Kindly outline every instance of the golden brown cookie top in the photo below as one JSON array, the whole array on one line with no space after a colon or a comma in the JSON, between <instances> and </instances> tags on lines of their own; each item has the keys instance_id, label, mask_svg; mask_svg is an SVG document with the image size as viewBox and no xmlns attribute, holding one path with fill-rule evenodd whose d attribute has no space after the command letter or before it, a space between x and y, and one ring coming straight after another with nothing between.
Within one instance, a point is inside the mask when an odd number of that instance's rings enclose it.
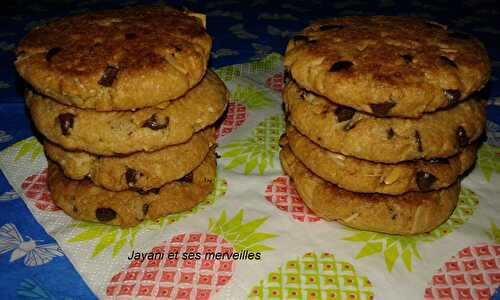
<instances>
[{"instance_id":1,"label":"golden brown cookie top","mask_svg":"<svg viewBox=\"0 0 500 300\"><path fill-rule=\"evenodd\" d=\"M41 92L63 103L85 108L92 108L100 110L114 110L131 109L154 105L160 102L178 97L199 82L205 72L211 48L211 38L205 30L201 20L186 13L166 7L137 7L124 9L104 11L68 17L34 29L21 41L17 49L16 67L23 78Z\"/></svg>"},{"instance_id":2,"label":"golden brown cookie top","mask_svg":"<svg viewBox=\"0 0 500 300\"><path fill-rule=\"evenodd\" d=\"M440 24L413 17L400 17L374 16L372 17L351 17L321 20L312 24L290 40L285 55L285 67L289 69L293 78L304 88L325 96L334 102L378 115L390 116L417 117L466 98L472 93L482 88L490 77L490 63L485 48L478 40L467 34L451 30Z\"/></svg>"}]
</instances>

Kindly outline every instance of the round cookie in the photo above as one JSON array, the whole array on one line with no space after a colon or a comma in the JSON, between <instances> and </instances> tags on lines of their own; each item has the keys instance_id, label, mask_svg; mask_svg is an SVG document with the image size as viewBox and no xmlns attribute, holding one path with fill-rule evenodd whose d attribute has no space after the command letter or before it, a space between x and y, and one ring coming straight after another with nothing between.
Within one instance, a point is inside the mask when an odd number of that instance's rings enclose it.
<instances>
[{"instance_id":1,"label":"round cookie","mask_svg":"<svg viewBox=\"0 0 500 300\"><path fill-rule=\"evenodd\" d=\"M179 181L171 182L156 190L146 193L131 191L112 192L95 185L89 180L76 181L66 178L58 166L49 161L48 180L48 185L53 201L67 214L76 219L129 227L136 225L145 219L155 220L160 217L189 210L205 199L213 189L213 184L216 174L216 164L215 155L212 151L203 162L193 172L189 182Z\"/></svg>"},{"instance_id":2,"label":"round cookie","mask_svg":"<svg viewBox=\"0 0 500 300\"><path fill-rule=\"evenodd\" d=\"M283 148L280 154L280 159L284 170L293 180L298 193L307 205L319 216L328 221L334 220L351 227L359 229L395 234L417 234L431 231L445 221L453 211L458 201L460 186L458 182L448 188L430 192L411 192L396 196L377 194L356 193L344 190L320 178L307 169L292 153L289 149Z\"/></svg>"},{"instance_id":3,"label":"round cookie","mask_svg":"<svg viewBox=\"0 0 500 300\"><path fill-rule=\"evenodd\" d=\"M134 111L99 112L92 110L86 110L64 105L38 94L28 91L26 96L27 104L36 127L47 139L69 150L80 150L99 155L106 155L127 154L139 151L151 152L167 146L185 142L196 132L214 123L223 113L227 104L229 94L224 84L215 73L209 71L203 81L184 96L161 107L146 108Z\"/></svg>"},{"instance_id":4,"label":"round cookie","mask_svg":"<svg viewBox=\"0 0 500 300\"><path fill-rule=\"evenodd\" d=\"M476 145L472 144L468 146L460 153L448 159L420 160L391 164L375 163L331 152L314 143L289 125L281 141L282 146L289 148L296 157L310 170L325 180L334 183L340 188L355 192L370 193L377 193L397 195L412 191L427 191L445 188L455 183L459 177L474 164L476 153Z\"/></svg>"},{"instance_id":5,"label":"round cookie","mask_svg":"<svg viewBox=\"0 0 500 300\"><path fill-rule=\"evenodd\" d=\"M291 82L285 87L283 98L289 122L300 132L319 145L333 152L376 162L389 163L397 163L402 161L420 159L430 159L453 156L469 144L479 138L483 131L486 119L486 115L483 102L470 99L447 109L426 114L419 119L403 118L383 118L356 111L348 107L336 105L322 97L302 90L295 83Z\"/></svg>"},{"instance_id":6,"label":"round cookie","mask_svg":"<svg viewBox=\"0 0 500 300\"><path fill-rule=\"evenodd\" d=\"M15 66L20 75L39 92L49 96L64 104L103 111L135 109L155 105L165 101L179 97L199 82L205 73L212 43L211 39L203 26L202 20L188 14L171 8L159 7L137 7L125 9L103 11L68 17L33 29L20 43L17 49Z\"/></svg>"},{"instance_id":7,"label":"round cookie","mask_svg":"<svg viewBox=\"0 0 500 300\"><path fill-rule=\"evenodd\" d=\"M333 102L380 116L419 117L423 114L465 99L474 92L484 87L490 76L490 62L484 46L476 39L464 33L449 30L446 26L412 17L382 16L350 17L324 20L313 23L289 41L284 58L284 64L298 84L308 90L324 96Z\"/></svg>"},{"instance_id":8,"label":"round cookie","mask_svg":"<svg viewBox=\"0 0 500 300\"><path fill-rule=\"evenodd\" d=\"M88 177L94 184L112 191L123 191L131 188L145 191L160 187L167 183L189 175L189 173L204 160L211 146L215 144L215 129L211 127L193 135L191 139L182 144L168 146L154 152L137 152L131 155L110 157L93 155L86 152L78 152L68 151L50 142L45 142L44 148L48 157L59 165L66 176L75 180L80 180Z\"/></svg>"}]
</instances>

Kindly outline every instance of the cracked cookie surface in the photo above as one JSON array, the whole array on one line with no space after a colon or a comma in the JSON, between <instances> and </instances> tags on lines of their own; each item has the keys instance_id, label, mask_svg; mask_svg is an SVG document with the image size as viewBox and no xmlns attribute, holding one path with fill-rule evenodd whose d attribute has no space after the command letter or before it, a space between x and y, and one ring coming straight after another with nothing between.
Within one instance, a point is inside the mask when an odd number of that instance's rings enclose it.
<instances>
[{"instance_id":1,"label":"cracked cookie surface","mask_svg":"<svg viewBox=\"0 0 500 300\"><path fill-rule=\"evenodd\" d=\"M212 42L201 20L186 13L171 8L159 7L137 7L118 10L110 10L68 17L34 28L20 43L17 49L15 66L20 75L38 91L64 104L102 111L127 110L152 106L181 96L201 80L206 70Z\"/></svg>"},{"instance_id":2,"label":"cracked cookie surface","mask_svg":"<svg viewBox=\"0 0 500 300\"><path fill-rule=\"evenodd\" d=\"M98 112L64 105L39 94L28 92L26 98L30 113L37 129L49 140L69 150L82 150L93 154L109 156L119 154L128 154L140 151L151 152L168 146L186 142L193 134L214 123L223 113L226 107L229 93L224 84L215 73L208 71L202 82L182 97L161 106L130 111Z\"/></svg>"},{"instance_id":3,"label":"cracked cookie surface","mask_svg":"<svg viewBox=\"0 0 500 300\"><path fill-rule=\"evenodd\" d=\"M211 127L193 135L186 143L169 146L153 152L138 152L125 156L115 156L111 157L94 155L81 151L68 151L47 140L44 145L45 152L49 158L60 166L65 176L75 180L80 180L88 178L95 184L113 191L121 191L129 189L136 189L145 191L160 187L167 183L190 175L191 171L203 161L209 152L211 146L215 144L215 129Z\"/></svg>"},{"instance_id":4,"label":"cracked cookie surface","mask_svg":"<svg viewBox=\"0 0 500 300\"><path fill-rule=\"evenodd\" d=\"M284 63L291 75L303 88L324 96L333 102L353 108L357 110L381 116L419 117L426 112L430 112L465 99L474 92L484 87L490 76L490 62L484 46L476 39L467 34L449 29L443 25L412 17L401 17L373 16L371 17L351 17L321 20L310 25L290 40L285 53Z\"/></svg>"}]
</instances>

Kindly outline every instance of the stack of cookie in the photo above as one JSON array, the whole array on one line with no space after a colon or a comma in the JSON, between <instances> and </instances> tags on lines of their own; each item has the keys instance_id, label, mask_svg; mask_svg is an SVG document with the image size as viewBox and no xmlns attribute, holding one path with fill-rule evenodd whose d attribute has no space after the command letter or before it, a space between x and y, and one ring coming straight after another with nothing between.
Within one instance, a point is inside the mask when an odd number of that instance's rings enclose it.
<instances>
[{"instance_id":1,"label":"stack of cookie","mask_svg":"<svg viewBox=\"0 0 500 300\"><path fill-rule=\"evenodd\" d=\"M141 7L100 12L66 18L32 30L21 42L17 50L16 67L19 73L32 87L26 92L26 100L35 126L47 139L44 145L49 160L48 185L54 202L74 218L123 226L133 226L145 219L152 219L190 209L203 200L212 191L216 170L214 124L224 112L228 99L227 89L215 73L206 70L212 42L204 27L204 20L190 14L165 7Z\"/></svg>"},{"instance_id":2,"label":"stack of cookie","mask_svg":"<svg viewBox=\"0 0 500 300\"><path fill-rule=\"evenodd\" d=\"M476 141L481 136L485 122L484 105L475 92L481 89L489 79L490 65L486 51L480 42L467 34L450 30L445 26L415 18L378 16L374 17L352 17L319 21L308 27L289 42L285 56L285 67L292 79L286 86L283 96L288 123L286 133L282 138L281 163L286 173L292 178L301 197L311 209L326 220L335 220L355 228L395 234L414 234L430 231L446 220L457 205L460 188L459 178L473 165L476 155Z\"/></svg>"}]
</instances>

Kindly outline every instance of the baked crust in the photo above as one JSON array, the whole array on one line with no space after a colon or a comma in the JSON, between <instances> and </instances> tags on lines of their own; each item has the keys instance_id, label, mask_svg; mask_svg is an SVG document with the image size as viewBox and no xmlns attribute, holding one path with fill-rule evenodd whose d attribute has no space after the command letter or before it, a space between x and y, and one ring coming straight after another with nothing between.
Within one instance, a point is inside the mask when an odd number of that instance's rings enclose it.
<instances>
[{"instance_id":1,"label":"baked crust","mask_svg":"<svg viewBox=\"0 0 500 300\"><path fill-rule=\"evenodd\" d=\"M189 210L205 199L213 189L213 183L216 176L216 162L215 155L212 151L207 157L193 172L192 182L185 182L177 181L166 184L154 192L142 193L130 191L113 192L94 185L90 180L72 180L65 177L58 165L49 161L48 174L48 185L53 201L66 213L76 219L87 221L98 222L125 227L135 226L145 219L155 220L160 217Z\"/></svg>"},{"instance_id":2,"label":"baked crust","mask_svg":"<svg viewBox=\"0 0 500 300\"><path fill-rule=\"evenodd\" d=\"M155 105L181 96L201 80L206 70L212 42L210 37L204 28L201 20L186 13L167 7L137 7L115 10L109 10L68 17L34 29L20 42L17 49L15 66L20 75L39 92L48 96L64 104L103 111L136 109Z\"/></svg>"},{"instance_id":3,"label":"baked crust","mask_svg":"<svg viewBox=\"0 0 500 300\"><path fill-rule=\"evenodd\" d=\"M453 211L458 201L460 189L459 182L445 189L423 193L419 192L410 192L402 195L394 196L371 193L355 193L340 188L331 183L325 181L307 169L292 153L289 149L283 148L279 155L284 170L293 180L298 193L306 204L310 208L319 216L328 221L334 220L351 227L359 229L395 234L408 235L429 232L445 221Z\"/></svg>"},{"instance_id":4,"label":"baked crust","mask_svg":"<svg viewBox=\"0 0 500 300\"><path fill-rule=\"evenodd\" d=\"M223 113L227 104L229 93L224 84L215 73L209 71L203 81L184 96L176 100L157 107L140 109L135 111L98 112L93 110L87 110L61 104L41 95L29 91L26 95L26 100L34 123L38 130L49 140L69 150L79 150L98 155L110 156L120 154L128 154L140 151L152 152L168 146L186 142L193 134L214 123Z\"/></svg>"},{"instance_id":5,"label":"baked crust","mask_svg":"<svg viewBox=\"0 0 500 300\"><path fill-rule=\"evenodd\" d=\"M484 103L473 98L449 108L426 114L418 119L393 117L389 118L377 117L335 104L318 95L304 91L296 84L292 82L285 87L283 94L283 99L288 120L297 130L319 145L333 152L376 162L389 163L396 163L407 160L440 158L453 156L480 137L484 129L486 118Z\"/></svg>"},{"instance_id":6,"label":"baked crust","mask_svg":"<svg viewBox=\"0 0 500 300\"><path fill-rule=\"evenodd\" d=\"M464 33L453 31L440 24L413 17L389 16L373 16L369 17L349 17L323 20L315 22L289 41L285 54L284 63L294 79L304 88L324 96L333 102L378 115L408 117L420 117L426 112L430 112L468 98L472 93L484 87L490 76L490 62L484 46L476 39Z\"/></svg>"}]
</instances>

